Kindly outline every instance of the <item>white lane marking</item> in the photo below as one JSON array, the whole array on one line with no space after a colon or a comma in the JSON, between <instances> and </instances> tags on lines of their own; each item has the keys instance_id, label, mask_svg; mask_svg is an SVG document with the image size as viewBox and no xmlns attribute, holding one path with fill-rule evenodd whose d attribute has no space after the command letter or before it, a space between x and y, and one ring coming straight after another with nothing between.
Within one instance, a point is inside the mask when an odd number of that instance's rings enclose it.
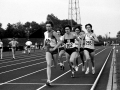
<instances>
[{"instance_id":1,"label":"white lane marking","mask_svg":"<svg viewBox=\"0 0 120 90\"><path fill-rule=\"evenodd\" d=\"M51 83L60 78L71 71L72 70L68 70L68 71L62 74L51 81ZM46 86L46 84L44 84L44 85L37 89L38 90L40 90ZM102 50L96 54L95 55L95 56L99 54L101 52L105 50L106 48ZM79 64L79 65L83 65L81 64L83 63Z\"/></svg>"},{"instance_id":2,"label":"white lane marking","mask_svg":"<svg viewBox=\"0 0 120 90\"><path fill-rule=\"evenodd\" d=\"M106 64L110 56L112 49L111 50L108 55L105 61L105 62L102 67L94 83L90 90L94 90L100 77Z\"/></svg>"},{"instance_id":3,"label":"white lane marking","mask_svg":"<svg viewBox=\"0 0 120 90\"><path fill-rule=\"evenodd\" d=\"M44 83L7 83L7 85L44 85ZM53 85L60 85L64 86L62 85L67 86L77 86L78 85L78 86L82 85L83 87L83 85L88 86L88 85L92 85L94 84L67 84L55 83L50 84Z\"/></svg>"},{"instance_id":4,"label":"white lane marking","mask_svg":"<svg viewBox=\"0 0 120 90\"><path fill-rule=\"evenodd\" d=\"M10 72L21 69L33 66L40 64L47 62L45 61L43 62L37 63L30 65L18 68L6 71L0 73L0 74L4 74Z\"/></svg>"},{"instance_id":5,"label":"white lane marking","mask_svg":"<svg viewBox=\"0 0 120 90\"><path fill-rule=\"evenodd\" d=\"M41 53L39 54L31 54L29 55L25 54L21 55L17 56L19 55L15 56L19 59L28 58L26 57L35 56L39 56L37 55L41 56L45 56L45 54ZM8 61L13 57L7 57L9 58L5 58L5 60L0 60L1 61ZM21 57L23 58L18 58ZM14 61L15 61L15 60L14 59Z\"/></svg>"},{"instance_id":6,"label":"white lane marking","mask_svg":"<svg viewBox=\"0 0 120 90\"><path fill-rule=\"evenodd\" d=\"M17 63L4 66L1 66L0 68L9 67L9 66L13 66L24 63L35 61L40 60L38 59L33 60L24 62ZM20 59L22 60L19 59L20 61L23 60L25 59ZM45 58L40 58L40 59L44 59ZM29 59L31 59L30 57ZM15 61L17 61L16 59ZM106 49L106 48L105 47L105 49ZM104 50L104 49L103 48L103 50ZM102 52L102 51L101 50L101 52ZM12 61L11 60L11 62L12 62Z\"/></svg>"},{"instance_id":7,"label":"white lane marking","mask_svg":"<svg viewBox=\"0 0 120 90\"><path fill-rule=\"evenodd\" d=\"M3 64L3 63L10 63L11 62L23 61L23 60L33 59L37 57L39 58L45 56L45 55L38 56L38 55L35 56L33 57L26 58L25 56L24 59L22 58L23 59L13 60L13 61L2 62L2 63L0 63L0 64ZM26 58L26 59L25 58Z\"/></svg>"},{"instance_id":8,"label":"white lane marking","mask_svg":"<svg viewBox=\"0 0 120 90\"><path fill-rule=\"evenodd\" d=\"M36 73L41 71L46 70L46 68L42 68L44 69L38 70L36 71L22 76L11 80L7 81L3 83L0 83L0 85L3 85L11 82L22 78ZM70 70L69 69L68 71L64 73L68 73L69 70L70 73ZM58 76L57 78L61 76L62 75ZM42 88L44 86L45 88L46 84L45 87L43 84ZM55 79L53 81L57 79L55 77ZM63 72L62 76L64 74ZM39 90L39 88L37 89ZM99 53L99 52L98 51L98 53ZM96 55L96 54L95 53L95 55Z\"/></svg>"}]
</instances>

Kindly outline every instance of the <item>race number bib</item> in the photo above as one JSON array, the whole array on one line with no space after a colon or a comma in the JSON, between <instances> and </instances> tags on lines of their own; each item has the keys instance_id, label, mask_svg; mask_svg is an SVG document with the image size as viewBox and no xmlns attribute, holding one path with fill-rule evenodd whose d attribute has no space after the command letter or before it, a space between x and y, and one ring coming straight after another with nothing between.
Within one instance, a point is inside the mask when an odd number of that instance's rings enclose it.
<instances>
[{"instance_id":1,"label":"race number bib","mask_svg":"<svg viewBox=\"0 0 120 90\"><path fill-rule=\"evenodd\" d=\"M92 41L86 41L86 45L92 45Z\"/></svg>"},{"instance_id":2,"label":"race number bib","mask_svg":"<svg viewBox=\"0 0 120 90\"><path fill-rule=\"evenodd\" d=\"M66 43L66 48L72 48L73 47L73 43Z\"/></svg>"},{"instance_id":3,"label":"race number bib","mask_svg":"<svg viewBox=\"0 0 120 90\"><path fill-rule=\"evenodd\" d=\"M50 39L46 39L45 43L46 41L46 44L50 44L51 40Z\"/></svg>"}]
</instances>

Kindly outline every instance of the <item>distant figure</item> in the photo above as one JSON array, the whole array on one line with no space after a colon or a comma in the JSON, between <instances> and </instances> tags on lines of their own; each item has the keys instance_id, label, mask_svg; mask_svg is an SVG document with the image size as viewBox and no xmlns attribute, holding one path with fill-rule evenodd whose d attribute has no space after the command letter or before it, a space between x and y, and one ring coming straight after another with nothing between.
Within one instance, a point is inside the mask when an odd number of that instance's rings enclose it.
<instances>
[{"instance_id":1,"label":"distant figure","mask_svg":"<svg viewBox=\"0 0 120 90\"><path fill-rule=\"evenodd\" d=\"M12 41L9 42L10 45L12 50L13 59L15 59L15 54L16 48L18 44L18 43L15 39L14 37L12 40Z\"/></svg>"},{"instance_id":2,"label":"distant figure","mask_svg":"<svg viewBox=\"0 0 120 90\"><path fill-rule=\"evenodd\" d=\"M38 43L36 41L35 45L35 49L38 49Z\"/></svg>"},{"instance_id":3,"label":"distant figure","mask_svg":"<svg viewBox=\"0 0 120 90\"><path fill-rule=\"evenodd\" d=\"M32 43L28 38L28 40L25 44L27 47L27 51L29 55L31 51L31 47Z\"/></svg>"},{"instance_id":4,"label":"distant figure","mask_svg":"<svg viewBox=\"0 0 120 90\"><path fill-rule=\"evenodd\" d=\"M3 43L1 39L0 40L0 49L1 55L1 59L3 59L3 54L2 56L3 50Z\"/></svg>"},{"instance_id":5,"label":"distant figure","mask_svg":"<svg viewBox=\"0 0 120 90\"><path fill-rule=\"evenodd\" d=\"M40 44L40 49L42 49L43 45L42 41Z\"/></svg>"}]
</instances>

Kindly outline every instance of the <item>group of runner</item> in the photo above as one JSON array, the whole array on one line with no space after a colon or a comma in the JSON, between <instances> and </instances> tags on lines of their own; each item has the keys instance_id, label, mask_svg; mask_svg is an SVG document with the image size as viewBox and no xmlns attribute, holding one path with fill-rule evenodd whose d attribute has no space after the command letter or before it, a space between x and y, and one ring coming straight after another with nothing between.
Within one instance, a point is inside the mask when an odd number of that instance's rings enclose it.
<instances>
[{"instance_id":1,"label":"group of runner","mask_svg":"<svg viewBox=\"0 0 120 90\"><path fill-rule=\"evenodd\" d=\"M81 31L81 26L76 26L73 31L72 28L70 25L67 25L63 28L65 32L64 35L61 35L61 31L59 30L57 31L53 30L54 25L53 24L51 21L47 21L46 24L46 30L47 30L44 34L45 38L44 39L44 43L43 47L46 51L47 70L47 80L46 85L49 86L50 86L51 81L51 71L52 61L54 66L56 67L57 63L57 54L58 56L58 60L60 65L60 69L63 70L65 69L64 63L64 59L63 61L62 56L65 55L66 59L66 60L70 68L72 76L71 74L72 79L73 78L76 71L78 71L79 65L78 57L79 58L80 56L82 63L82 71L85 71L85 74L89 74L89 61L91 61L92 65L92 74L95 74L95 63L94 59L95 51L94 53L95 49L94 42L99 42L99 41L94 33L93 34L92 25L90 24L86 24L85 27L86 31L87 29L87 33L85 33L82 29Z\"/></svg>"},{"instance_id":2,"label":"group of runner","mask_svg":"<svg viewBox=\"0 0 120 90\"><path fill-rule=\"evenodd\" d=\"M66 69L65 68L64 63L64 59L63 61L62 56L65 55L66 59L66 60L70 68L71 72L71 77L73 78L76 71L78 71L79 65L79 56L82 62L82 71L85 71L85 74L89 74L89 61L91 61L92 65L92 74L95 74L95 60L94 62L95 49L94 42L99 42L99 41L94 33L92 29L92 25L90 24L86 24L85 27L86 31L87 29L87 33L84 32L79 25L74 28L74 30L71 29L73 28L69 25L67 25L62 29L65 31L64 35L61 35L61 31L59 30L57 31L53 30L54 25L53 24L51 21L47 21L46 24L46 32L44 32L44 43L43 47L46 51L46 55L47 67L47 80L46 85L49 86L50 86L51 81L51 67L53 62L53 66L56 67L59 60L60 68L62 70ZM18 44L14 37L9 43L11 47L12 51L13 59L15 59L15 51ZM29 40L25 43L29 54L30 54L32 42ZM3 44L1 40L0 41L1 59L2 59Z\"/></svg>"},{"instance_id":3,"label":"group of runner","mask_svg":"<svg viewBox=\"0 0 120 90\"><path fill-rule=\"evenodd\" d=\"M17 42L16 40L13 36L12 40L8 43L9 45L10 50L11 48L12 54L12 58L15 59L15 55L16 49L19 43L18 44L18 40ZM26 49L25 47L24 51L26 52L27 50L28 55L29 53L30 55L32 42L28 39L25 44ZM0 40L0 49L1 59L3 59L3 43L1 39Z\"/></svg>"}]
</instances>

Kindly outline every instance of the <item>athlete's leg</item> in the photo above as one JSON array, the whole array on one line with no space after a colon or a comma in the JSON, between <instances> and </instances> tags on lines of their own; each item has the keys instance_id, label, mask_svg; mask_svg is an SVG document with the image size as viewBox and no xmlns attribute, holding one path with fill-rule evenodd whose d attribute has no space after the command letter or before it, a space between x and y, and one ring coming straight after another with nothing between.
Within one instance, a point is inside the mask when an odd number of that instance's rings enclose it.
<instances>
[{"instance_id":1,"label":"athlete's leg","mask_svg":"<svg viewBox=\"0 0 120 90\"><path fill-rule=\"evenodd\" d=\"M86 67L87 69L85 73L86 74L90 73L89 72L89 66L90 56L88 50L84 50L84 54L86 59Z\"/></svg>"},{"instance_id":2,"label":"athlete's leg","mask_svg":"<svg viewBox=\"0 0 120 90\"><path fill-rule=\"evenodd\" d=\"M77 54L75 55L77 55L75 60L76 64L75 66L75 70L78 71L78 66L79 62L78 61L79 57L79 53L77 51Z\"/></svg>"},{"instance_id":3,"label":"athlete's leg","mask_svg":"<svg viewBox=\"0 0 120 90\"><path fill-rule=\"evenodd\" d=\"M53 65L55 66L52 66L56 68L57 64L57 61L58 55L56 52L56 54L52 54L53 61L52 59L53 63Z\"/></svg>"},{"instance_id":4,"label":"athlete's leg","mask_svg":"<svg viewBox=\"0 0 120 90\"><path fill-rule=\"evenodd\" d=\"M47 80L48 84L47 82L48 86L50 84L51 74L51 67L52 61L53 57L52 59L52 54L50 52L46 52L46 56L47 68Z\"/></svg>"},{"instance_id":5,"label":"athlete's leg","mask_svg":"<svg viewBox=\"0 0 120 90\"><path fill-rule=\"evenodd\" d=\"M90 54L92 66L92 74L95 74L95 62L94 58L95 52L91 52Z\"/></svg>"},{"instance_id":6,"label":"athlete's leg","mask_svg":"<svg viewBox=\"0 0 120 90\"><path fill-rule=\"evenodd\" d=\"M70 62L70 55L66 52L65 51L65 56L68 64L70 68L71 70L72 68Z\"/></svg>"},{"instance_id":7,"label":"athlete's leg","mask_svg":"<svg viewBox=\"0 0 120 90\"><path fill-rule=\"evenodd\" d=\"M62 50L59 52L59 58L58 56L59 60L58 58L60 64L61 70L64 70L64 62L62 58L62 57L65 52L66 51Z\"/></svg>"},{"instance_id":8,"label":"athlete's leg","mask_svg":"<svg viewBox=\"0 0 120 90\"><path fill-rule=\"evenodd\" d=\"M3 59L3 54L2 56L3 50L3 49L0 50L1 52L1 59Z\"/></svg>"},{"instance_id":9,"label":"athlete's leg","mask_svg":"<svg viewBox=\"0 0 120 90\"><path fill-rule=\"evenodd\" d=\"M13 46L11 49L12 49L12 53L13 59L15 59L14 50Z\"/></svg>"},{"instance_id":10,"label":"athlete's leg","mask_svg":"<svg viewBox=\"0 0 120 90\"><path fill-rule=\"evenodd\" d=\"M82 63L82 71L85 71L85 67L84 56L84 51L80 51L80 56Z\"/></svg>"},{"instance_id":11,"label":"athlete's leg","mask_svg":"<svg viewBox=\"0 0 120 90\"><path fill-rule=\"evenodd\" d=\"M74 77L75 68L75 64L74 63L77 57L78 57L78 53L76 51L72 53L70 57L70 61L72 68L71 72L72 70L72 76L70 77Z\"/></svg>"},{"instance_id":12,"label":"athlete's leg","mask_svg":"<svg viewBox=\"0 0 120 90\"><path fill-rule=\"evenodd\" d=\"M30 54L30 47L28 47L28 54Z\"/></svg>"}]
</instances>

